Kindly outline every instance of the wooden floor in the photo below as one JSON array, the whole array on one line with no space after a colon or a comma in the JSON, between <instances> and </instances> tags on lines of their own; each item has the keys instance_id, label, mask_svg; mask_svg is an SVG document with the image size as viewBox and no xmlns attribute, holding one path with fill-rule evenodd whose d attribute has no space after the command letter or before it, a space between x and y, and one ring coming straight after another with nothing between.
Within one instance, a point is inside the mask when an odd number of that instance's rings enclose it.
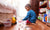
<instances>
[{"instance_id":1,"label":"wooden floor","mask_svg":"<svg viewBox=\"0 0 50 30\"><path fill-rule=\"evenodd\" d=\"M30 27L30 30L50 30L50 27L49 27L38 20L37 19L36 24L31 24L26 26ZM17 30L17 24L8 28L4 27L0 27L0 30Z\"/></svg>"}]
</instances>

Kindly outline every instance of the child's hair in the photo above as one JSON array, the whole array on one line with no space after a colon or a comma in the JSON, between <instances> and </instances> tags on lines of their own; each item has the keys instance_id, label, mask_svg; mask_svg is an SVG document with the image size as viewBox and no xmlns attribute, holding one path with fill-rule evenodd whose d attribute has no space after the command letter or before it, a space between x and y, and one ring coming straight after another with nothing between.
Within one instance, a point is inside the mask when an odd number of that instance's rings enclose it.
<instances>
[{"instance_id":1,"label":"child's hair","mask_svg":"<svg viewBox=\"0 0 50 30\"><path fill-rule=\"evenodd\" d=\"M31 6L32 5L28 4L24 7L28 7L28 5L31 9Z\"/></svg>"}]
</instances>

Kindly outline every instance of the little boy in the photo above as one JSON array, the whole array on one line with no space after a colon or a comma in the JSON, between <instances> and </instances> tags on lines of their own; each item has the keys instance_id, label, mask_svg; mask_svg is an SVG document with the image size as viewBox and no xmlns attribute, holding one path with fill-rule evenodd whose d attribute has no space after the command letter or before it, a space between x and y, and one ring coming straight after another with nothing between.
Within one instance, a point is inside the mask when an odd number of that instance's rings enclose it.
<instances>
[{"instance_id":1,"label":"little boy","mask_svg":"<svg viewBox=\"0 0 50 30\"><path fill-rule=\"evenodd\" d=\"M35 12L31 9L31 5L29 4L28 3L25 7L28 12L27 15L23 20L23 21L26 20L27 20L27 23L35 23L36 21L36 16Z\"/></svg>"}]
</instances>

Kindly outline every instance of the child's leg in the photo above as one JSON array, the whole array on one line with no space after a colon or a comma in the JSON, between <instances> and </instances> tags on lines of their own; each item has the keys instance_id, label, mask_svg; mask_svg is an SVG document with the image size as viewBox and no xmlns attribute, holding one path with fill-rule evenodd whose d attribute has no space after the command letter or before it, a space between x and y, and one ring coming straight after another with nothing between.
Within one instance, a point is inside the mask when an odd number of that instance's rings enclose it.
<instances>
[{"instance_id":1,"label":"child's leg","mask_svg":"<svg viewBox=\"0 0 50 30\"><path fill-rule=\"evenodd\" d=\"M27 26L28 25L31 23L28 19L26 22Z\"/></svg>"},{"instance_id":2,"label":"child's leg","mask_svg":"<svg viewBox=\"0 0 50 30\"><path fill-rule=\"evenodd\" d=\"M28 19L26 23L31 23Z\"/></svg>"}]
</instances>

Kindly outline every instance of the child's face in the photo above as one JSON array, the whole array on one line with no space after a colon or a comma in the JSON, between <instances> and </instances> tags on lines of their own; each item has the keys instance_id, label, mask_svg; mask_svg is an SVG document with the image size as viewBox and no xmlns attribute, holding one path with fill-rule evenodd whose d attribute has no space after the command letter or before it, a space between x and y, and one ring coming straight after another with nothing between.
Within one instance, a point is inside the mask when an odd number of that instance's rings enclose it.
<instances>
[{"instance_id":1,"label":"child's face","mask_svg":"<svg viewBox=\"0 0 50 30\"><path fill-rule=\"evenodd\" d=\"M25 7L26 10L29 11L30 7Z\"/></svg>"}]
</instances>

